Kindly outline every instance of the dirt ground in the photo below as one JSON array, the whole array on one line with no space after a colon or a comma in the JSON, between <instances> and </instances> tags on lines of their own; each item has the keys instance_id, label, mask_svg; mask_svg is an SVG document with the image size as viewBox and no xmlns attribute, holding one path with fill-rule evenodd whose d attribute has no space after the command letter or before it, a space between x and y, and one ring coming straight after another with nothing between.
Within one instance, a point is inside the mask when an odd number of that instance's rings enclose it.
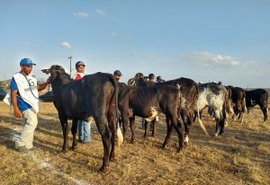
<instances>
[{"instance_id":1,"label":"dirt ground","mask_svg":"<svg viewBox=\"0 0 270 185\"><path fill-rule=\"evenodd\" d=\"M188 145L180 153L176 152L177 146L177 137L174 131L170 143L166 149L162 149L161 146L165 137L166 129L165 121L162 115L157 127L157 133L155 137L151 137L143 138L143 130L141 129L140 118L136 118L136 143L130 144L127 140L116 152L116 160L111 162L109 169L105 174L98 171L101 166L103 151L101 139L94 123L92 126L92 134L93 140L87 144L80 144L76 150L65 153L60 152L63 140L61 129L56 110L52 103L41 103L39 117L39 123L35 133L34 143L35 147L32 151L27 154L23 154L14 150L14 144L11 137L20 132L22 121L14 118L10 119L9 107L0 101L0 154L1 158L0 167L0 184L6 185L7 184L41 184L39 185L74 184L82 185L91 184L125 184L199 184L241 185L252 184L270 184L270 119L263 123L263 115L258 107L252 109L250 113L245 115L244 123L234 122L230 119L229 124L225 129L225 133L220 137L215 138L211 136L206 136L198 126L197 122L194 123L192 130L192 136ZM209 133L213 135L215 127L214 121L204 112L202 119ZM128 141L130 138L130 130L128 130ZM71 133L69 139L69 145L71 145Z\"/></svg>"}]
</instances>

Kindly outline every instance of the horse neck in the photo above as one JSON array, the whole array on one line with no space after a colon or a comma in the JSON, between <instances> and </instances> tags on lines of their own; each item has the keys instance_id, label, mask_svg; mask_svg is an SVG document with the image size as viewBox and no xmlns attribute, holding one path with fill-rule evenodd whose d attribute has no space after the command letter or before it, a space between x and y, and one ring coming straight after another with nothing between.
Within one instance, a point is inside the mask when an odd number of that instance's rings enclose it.
<instances>
[{"instance_id":1,"label":"horse neck","mask_svg":"<svg viewBox=\"0 0 270 185\"><path fill-rule=\"evenodd\" d=\"M71 82L72 81L74 80L72 79L71 79L69 75L65 73L61 75L59 75L62 85L65 85Z\"/></svg>"},{"instance_id":2,"label":"horse neck","mask_svg":"<svg viewBox=\"0 0 270 185\"><path fill-rule=\"evenodd\" d=\"M54 90L58 89L62 89L63 87L64 86L71 82L72 81L73 81L70 77L69 75L64 73L65 74L57 74L59 75L55 78L56 79L52 81L52 86L53 90L56 89Z\"/></svg>"}]
</instances>

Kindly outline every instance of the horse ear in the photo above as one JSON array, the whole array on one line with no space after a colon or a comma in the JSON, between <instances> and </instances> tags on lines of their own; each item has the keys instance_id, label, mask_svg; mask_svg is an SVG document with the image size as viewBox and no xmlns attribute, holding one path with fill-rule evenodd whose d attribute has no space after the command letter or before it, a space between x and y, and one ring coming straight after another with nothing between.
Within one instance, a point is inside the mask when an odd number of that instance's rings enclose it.
<instances>
[{"instance_id":1,"label":"horse ear","mask_svg":"<svg viewBox=\"0 0 270 185\"><path fill-rule=\"evenodd\" d=\"M42 69L41 71L46 74L48 75L50 73L50 69Z\"/></svg>"}]
</instances>

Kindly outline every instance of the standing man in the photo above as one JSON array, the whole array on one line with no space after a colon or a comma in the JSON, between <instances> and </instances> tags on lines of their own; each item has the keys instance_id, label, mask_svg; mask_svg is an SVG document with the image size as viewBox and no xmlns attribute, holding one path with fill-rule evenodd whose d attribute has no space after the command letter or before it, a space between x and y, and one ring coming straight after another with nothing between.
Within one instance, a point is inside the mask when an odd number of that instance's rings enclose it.
<instances>
[{"instance_id":1,"label":"standing man","mask_svg":"<svg viewBox=\"0 0 270 185\"><path fill-rule=\"evenodd\" d=\"M78 139L80 143L87 143L91 141L91 123L89 123L85 120L78 120ZM76 72L73 78L73 79L78 80L80 80L85 74L85 64L81 61L79 61L75 64Z\"/></svg>"},{"instance_id":2,"label":"standing man","mask_svg":"<svg viewBox=\"0 0 270 185\"><path fill-rule=\"evenodd\" d=\"M155 75L152 73L151 72L148 76L148 81L155 83ZM152 84L151 83L151 85L152 85Z\"/></svg>"},{"instance_id":3,"label":"standing man","mask_svg":"<svg viewBox=\"0 0 270 185\"><path fill-rule=\"evenodd\" d=\"M152 73L151 72L148 76L148 86L151 86L155 84L156 83L155 80L155 75ZM152 130L154 126L153 127L153 122L160 120L159 119L157 115L155 118L155 120L153 120L150 124L150 132ZM145 128L145 119L143 119L142 122L143 128Z\"/></svg>"},{"instance_id":4,"label":"standing man","mask_svg":"<svg viewBox=\"0 0 270 185\"><path fill-rule=\"evenodd\" d=\"M121 116L116 119L117 127L117 136L119 136L119 132L121 132L120 127L121 129L122 125L123 121L122 122ZM115 70L113 74L114 79L115 79L118 83L121 78L122 74L120 70ZM122 136L122 133L121 134Z\"/></svg>"},{"instance_id":5,"label":"standing man","mask_svg":"<svg viewBox=\"0 0 270 185\"><path fill-rule=\"evenodd\" d=\"M115 70L113 74L113 77L117 80L115 81L119 81L122 75L123 74L119 71L121 70Z\"/></svg>"},{"instance_id":6,"label":"standing man","mask_svg":"<svg viewBox=\"0 0 270 185\"><path fill-rule=\"evenodd\" d=\"M20 62L21 71L13 75L12 79L10 83L10 88L11 92L10 94L11 98L11 102L14 110L14 114L16 118L24 118L25 120L24 126L20 136L15 139L15 148L20 151L26 153L29 149L33 148L33 144L34 132L36 127L38 123L37 113L39 112L39 96L38 92L46 88L48 84L48 82L41 84L37 85L37 80L32 74L33 65L35 65L30 58L23 58ZM8 98L9 95L5 97Z\"/></svg>"},{"instance_id":7,"label":"standing man","mask_svg":"<svg viewBox=\"0 0 270 185\"><path fill-rule=\"evenodd\" d=\"M151 86L155 84L155 75L152 73L148 74L150 75L144 77L145 83L146 81L147 86ZM145 118L142 118L142 129L145 129Z\"/></svg>"}]
</instances>

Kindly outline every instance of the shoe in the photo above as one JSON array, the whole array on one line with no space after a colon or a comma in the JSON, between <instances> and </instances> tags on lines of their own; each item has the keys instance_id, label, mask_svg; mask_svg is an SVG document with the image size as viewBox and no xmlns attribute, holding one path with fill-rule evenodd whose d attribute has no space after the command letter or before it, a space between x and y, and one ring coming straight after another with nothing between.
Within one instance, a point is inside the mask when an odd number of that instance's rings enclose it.
<instances>
[{"instance_id":1,"label":"shoe","mask_svg":"<svg viewBox=\"0 0 270 185\"><path fill-rule=\"evenodd\" d=\"M86 140L79 140L78 139L79 143L85 144L86 143L90 143L90 140L84 141Z\"/></svg>"},{"instance_id":2,"label":"shoe","mask_svg":"<svg viewBox=\"0 0 270 185\"><path fill-rule=\"evenodd\" d=\"M24 146L16 146L16 148L15 146L16 150L22 153L28 153L28 149Z\"/></svg>"}]
</instances>

